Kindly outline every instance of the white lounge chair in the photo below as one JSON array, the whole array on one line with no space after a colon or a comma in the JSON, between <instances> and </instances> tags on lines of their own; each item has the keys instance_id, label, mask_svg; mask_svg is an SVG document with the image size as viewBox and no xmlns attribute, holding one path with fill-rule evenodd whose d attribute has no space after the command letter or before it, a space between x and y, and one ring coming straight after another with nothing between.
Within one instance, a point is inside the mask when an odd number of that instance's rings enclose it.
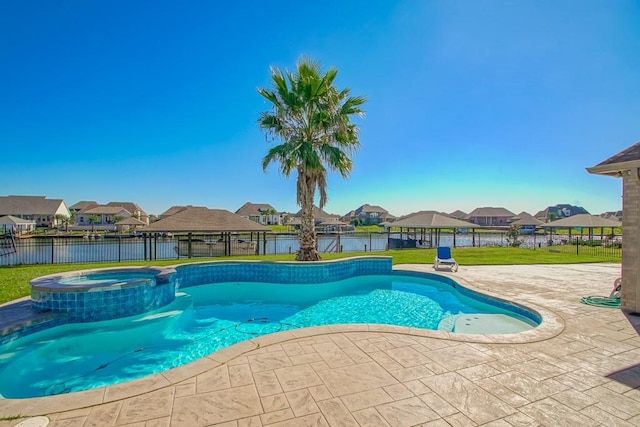
<instances>
[{"instance_id":1,"label":"white lounge chair","mask_svg":"<svg viewBox=\"0 0 640 427\"><path fill-rule=\"evenodd\" d=\"M449 266L450 270L454 272L458 270L458 264L455 259L451 255L451 247L438 247L434 263L434 269L438 270L441 265L445 265Z\"/></svg>"}]
</instances>

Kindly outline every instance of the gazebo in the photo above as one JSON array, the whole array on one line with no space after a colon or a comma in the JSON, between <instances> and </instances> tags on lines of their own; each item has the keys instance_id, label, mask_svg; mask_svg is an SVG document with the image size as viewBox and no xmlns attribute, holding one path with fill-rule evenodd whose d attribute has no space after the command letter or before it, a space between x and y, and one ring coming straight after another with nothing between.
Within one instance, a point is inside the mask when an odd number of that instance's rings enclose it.
<instances>
[{"instance_id":1,"label":"gazebo","mask_svg":"<svg viewBox=\"0 0 640 427\"><path fill-rule=\"evenodd\" d=\"M145 226L147 224L146 223L134 217L129 217L115 223L115 225L118 229L119 230L127 230L134 229Z\"/></svg>"},{"instance_id":2,"label":"gazebo","mask_svg":"<svg viewBox=\"0 0 640 427\"><path fill-rule=\"evenodd\" d=\"M572 229L580 228L582 237L584 229L588 230L589 239L592 239L593 235L593 228L601 228L601 238L605 237L602 231L605 228L609 228L613 229L622 227L622 223L619 221L609 219L594 215L586 214L579 214L547 223L542 224L541 227L548 230L561 229L568 229L569 240L571 239Z\"/></svg>"},{"instance_id":3,"label":"gazebo","mask_svg":"<svg viewBox=\"0 0 640 427\"><path fill-rule=\"evenodd\" d=\"M316 227L321 229L324 232L334 232L349 231L355 228L351 225L346 223L337 218L324 218L323 221L316 225Z\"/></svg>"},{"instance_id":4,"label":"gazebo","mask_svg":"<svg viewBox=\"0 0 640 427\"><path fill-rule=\"evenodd\" d=\"M400 228L400 240L402 240L403 229L407 229L407 235L410 235L410 230L413 230L414 237L417 238L419 232L419 240L426 241L428 236L429 247L433 247L435 242L435 246L439 246L440 236L442 229L449 229L453 230L453 245L455 248L455 229L472 229L474 247L475 245L475 229L481 227L473 223L451 217L447 215L434 211L420 211L406 216L388 225L388 227ZM390 237L389 241L391 249L392 242Z\"/></svg>"},{"instance_id":5,"label":"gazebo","mask_svg":"<svg viewBox=\"0 0 640 427\"><path fill-rule=\"evenodd\" d=\"M545 223L544 222L534 217L528 213L523 211L517 215L512 218L511 225L517 225L521 227L521 231L524 235L528 233L524 230L531 230L535 231L535 229Z\"/></svg>"},{"instance_id":6,"label":"gazebo","mask_svg":"<svg viewBox=\"0 0 640 427\"><path fill-rule=\"evenodd\" d=\"M561 237L561 244L575 244L575 248L576 254L579 254L581 245L588 247L603 247L616 248L618 243L613 238L615 228L619 228L623 225L619 221L588 214L580 214L543 224L541 227L550 232L546 237L548 238L548 245L551 246L558 243L553 237L554 231L558 229L568 229L568 234L567 238ZM600 228L600 240L594 239L593 228ZM579 229L580 233L579 238L572 239L572 230ZM611 239L605 237L604 228L611 228ZM584 232L585 228L588 232L586 242L584 239ZM615 257L615 251L611 254Z\"/></svg>"},{"instance_id":7,"label":"gazebo","mask_svg":"<svg viewBox=\"0 0 640 427\"><path fill-rule=\"evenodd\" d=\"M253 247L253 253L260 253L260 237L262 237L264 251L266 244L266 233L270 233L271 229L267 227L226 210L197 207L186 207L176 213L153 223L146 227L139 229L143 234L145 241L145 260L148 244L150 257L152 260L153 246L153 241L157 242L158 233L171 233L177 236L178 240L177 253L189 257L196 256L210 256L235 255L237 250L244 254L248 254ZM206 247L207 251L201 250Z\"/></svg>"}]
</instances>

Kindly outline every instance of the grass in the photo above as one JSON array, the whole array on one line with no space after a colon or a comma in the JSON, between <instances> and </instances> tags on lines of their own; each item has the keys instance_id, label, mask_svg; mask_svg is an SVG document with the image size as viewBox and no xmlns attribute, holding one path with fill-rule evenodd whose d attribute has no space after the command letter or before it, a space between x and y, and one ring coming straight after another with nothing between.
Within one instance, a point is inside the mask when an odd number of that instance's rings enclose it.
<instances>
[{"instance_id":1,"label":"grass","mask_svg":"<svg viewBox=\"0 0 640 427\"><path fill-rule=\"evenodd\" d=\"M380 233L381 233L385 232L384 228L378 225L362 225L360 226L355 227L355 232Z\"/></svg>"},{"instance_id":2,"label":"grass","mask_svg":"<svg viewBox=\"0 0 640 427\"><path fill-rule=\"evenodd\" d=\"M271 229L273 233L291 233L295 232L295 228L293 226L287 225L268 225L267 227Z\"/></svg>"},{"instance_id":3,"label":"grass","mask_svg":"<svg viewBox=\"0 0 640 427\"><path fill-rule=\"evenodd\" d=\"M45 275L68 271L119 266L140 266L149 265L164 266L192 262L200 262L210 260L244 259L278 261L291 261L295 260L295 255L277 255L218 258L199 258L188 260L166 260L134 262L49 265L0 267L0 304L26 296L30 294L29 282L33 279ZM485 247L481 248L458 248L453 250L453 255L461 266L483 265L550 264L564 264L602 262L611 261L599 256L583 254L577 255L573 252L550 252L546 249L538 250L518 248L494 247ZM323 259L327 260L358 256L393 256L393 264L433 264L436 249L406 249L381 252L334 253L322 254Z\"/></svg>"}]
</instances>

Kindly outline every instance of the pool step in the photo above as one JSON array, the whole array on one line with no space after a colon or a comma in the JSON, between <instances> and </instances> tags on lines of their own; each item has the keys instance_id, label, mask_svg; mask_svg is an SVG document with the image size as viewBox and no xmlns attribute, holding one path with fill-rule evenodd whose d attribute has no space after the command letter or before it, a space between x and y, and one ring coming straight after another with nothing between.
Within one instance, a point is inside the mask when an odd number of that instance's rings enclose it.
<instances>
[{"instance_id":1,"label":"pool step","mask_svg":"<svg viewBox=\"0 0 640 427\"><path fill-rule=\"evenodd\" d=\"M457 333L482 334L504 334L521 332L532 329L533 326L521 320L502 314L469 314L456 316L452 332Z\"/></svg>"}]
</instances>

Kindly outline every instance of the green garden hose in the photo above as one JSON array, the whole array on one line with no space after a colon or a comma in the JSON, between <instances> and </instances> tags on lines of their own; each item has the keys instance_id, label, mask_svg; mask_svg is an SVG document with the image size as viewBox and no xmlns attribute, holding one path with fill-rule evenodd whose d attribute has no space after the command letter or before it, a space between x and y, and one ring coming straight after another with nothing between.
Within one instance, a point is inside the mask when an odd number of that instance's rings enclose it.
<instances>
[{"instance_id":1,"label":"green garden hose","mask_svg":"<svg viewBox=\"0 0 640 427\"><path fill-rule=\"evenodd\" d=\"M585 304L594 306L612 308L620 308L620 298L611 297L595 296L582 297L581 302Z\"/></svg>"}]
</instances>

